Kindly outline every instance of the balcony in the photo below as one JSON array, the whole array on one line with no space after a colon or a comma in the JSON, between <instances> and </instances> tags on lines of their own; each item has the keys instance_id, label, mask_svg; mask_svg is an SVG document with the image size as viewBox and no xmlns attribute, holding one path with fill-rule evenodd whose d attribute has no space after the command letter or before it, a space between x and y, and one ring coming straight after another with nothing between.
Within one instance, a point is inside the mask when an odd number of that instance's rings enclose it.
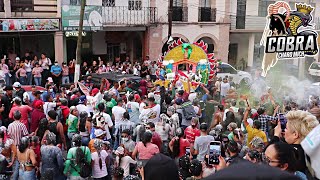
<instances>
[{"instance_id":1,"label":"balcony","mask_svg":"<svg viewBox=\"0 0 320 180\"><path fill-rule=\"evenodd\" d=\"M114 7L106 5L102 7L102 21L104 26L110 26L108 25L117 26L143 26L153 24L157 22L157 8L153 7L129 6L114 6Z\"/></svg>"},{"instance_id":2,"label":"balcony","mask_svg":"<svg viewBox=\"0 0 320 180\"><path fill-rule=\"evenodd\" d=\"M172 21L174 21L187 22L188 20L188 7L173 7L172 17Z\"/></svg>"},{"instance_id":3,"label":"balcony","mask_svg":"<svg viewBox=\"0 0 320 180\"><path fill-rule=\"evenodd\" d=\"M216 22L216 8L206 7L199 7L199 14L198 21L201 22Z\"/></svg>"},{"instance_id":4,"label":"balcony","mask_svg":"<svg viewBox=\"0 0 320 180\"><path fill-rule=\"evenodd\" d=\"M34 11L34 5L33 0L11 0L11 11L14 12L30 12Z\"/></svg>"}]
</instances>

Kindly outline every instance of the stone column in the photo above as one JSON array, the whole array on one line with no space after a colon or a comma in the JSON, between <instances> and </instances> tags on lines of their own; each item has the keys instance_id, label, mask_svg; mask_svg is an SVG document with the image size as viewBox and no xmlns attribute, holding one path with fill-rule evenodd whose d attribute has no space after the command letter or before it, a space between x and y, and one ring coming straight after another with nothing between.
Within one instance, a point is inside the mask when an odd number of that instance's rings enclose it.
<instances>
[{"instance_id":1,"label":"stone column","mask_svg":"<svg viewBox=\"0 0 320 180\"><path fill-rule=\"evenodd\" d=\"M254 52L255 36L255 35L253 32L249 37L248 53L248 61L247 66L251 68L252 68L253 64Z\"/></svg>"},{"instance_id":2,"label":"stone column","mask_svg":"<svg viewBox=\"0 0 320 180\"><path fill-rule=\"evenodd\" d=\"M55 60L59 62L59 64L63 64L61 63L65 61L64 45L65 47L64 42L64 35L62 31L58 31L60 32L55 32L54 39L55 55Z\"/></svg>"},{"instance_id":3,"label":"stone column","mask_svg":"<svg viewBox=\"0 0 320 180\"><path fill-rule=\"evenodd\" d=\"M5 18L10 18L11 16L11 4L10 0L4 0L4 6Z\"/></svg>"}]
</instances>

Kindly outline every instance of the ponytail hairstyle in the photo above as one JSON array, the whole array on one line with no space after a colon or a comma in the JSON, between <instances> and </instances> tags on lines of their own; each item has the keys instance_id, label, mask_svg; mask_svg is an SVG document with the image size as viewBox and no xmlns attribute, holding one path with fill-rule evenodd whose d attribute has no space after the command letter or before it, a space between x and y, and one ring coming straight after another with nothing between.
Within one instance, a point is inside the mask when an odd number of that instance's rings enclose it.
<instances>
[{"instance_id":1,"label":"ponytail hairstyle","mask_svg":"<svg viewBox=\"0 0 320 180\"><path fill-rule=\"evenodd\" d=\"M99 165L100 169L102 169L102 165L101 152L103 144L103 141L99 139L95 139L94 142L94 147L97 151L99 158Z\"/></svg>"},{"instance_id":2,"label":"ponytail hairstyle","mask_svg":"<svg viewBox=\"0 0 320 180\"><path fill-rule=\"evenodd\" d=\"M152 137L152 133L148 131L147 131L145 132L144 133L142 138L142 142L146 148L147 143L151 142Z\"/></svg>"},{"instance_id":3,"label":"ponytail hairstyle","mask_svg":"<svg viewBox=\"0 0 320 180\"><path fill-rule=\"evenodd\" d=\"M282 165L287 164L288 166L286 170L290 172L294 172L297 171L297 162L299 158L299 153L297 149L286 143L280 142L276 142L276 143L269 145L272 146L273 146L276 152L276 158L279 162L280 163L279 167L284 166Z\"/></svg>"},{"instance_id":4,"label":"ponytail hairstyle","mask_svg":"<svg viewBox=\"0 0 320 180\"><path fill-rule=\"evenodd\" d=\"M86 111L82 111L81 113L80 111L80 116L79 131L81 132L85 132L86 131L85 128L86 122L88 117L88 113Z\"/></svg>"},{"instance_id":5,"label":"ponytail hairstyle","mask_svg":"<svg viewBox=\"0 0 320 180\"><path fill-rule=\"evenodd\" d=\"M177 157L180 153L180 139L184 136L184 132L182 128L179 127L178 129L177 127L176 134L178 138L178 139L175 140L173 146L173 151L172 153L173 157Z\"/></svg>"},{"instance_id":6,"label":"ponytail hairstyle","mask_svg":"<svg viewBox=\"0 0 320 180\"><path fill-rule=\"evenodd\" d=\"M81 148L81 136L79 134L75 134L72 139L72 146L77 148L76 151L76 160L75 158L76 164L80 164L81 162L85 157L85 155L82 149Z\"/></svg>"}]
</instances>

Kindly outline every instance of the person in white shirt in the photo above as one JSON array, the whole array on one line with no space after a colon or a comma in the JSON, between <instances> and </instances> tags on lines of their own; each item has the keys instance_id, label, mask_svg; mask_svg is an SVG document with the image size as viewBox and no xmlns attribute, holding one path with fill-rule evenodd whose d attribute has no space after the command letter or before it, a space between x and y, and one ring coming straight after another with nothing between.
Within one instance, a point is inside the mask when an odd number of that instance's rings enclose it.
<instances>
[{"instance_id":1,"label":"person in white shirt","mask_svg":"<svg viewBox=\"0 0 320 180\"><path fill-rule=\"evenodd\" d=\"M118 124L115 125L115 129L114 136L116 139L114 145L114 149L116 149L121 142L121 135L122 131L127 129L131 132L133 132L135 125L134 123L129 120L130 118L129 114L128 112L124 112L122 118L118 123Z\"/></svg>"},{"instance_id":2,"label":"person in white shirt","mask_svg":"<svg viewBox=\"0 0 320 180\"><path fill-rule=\"evenodd\" d=\"M160 119L160 106L159 104L155 104L155 99L154 97L150 97L149 99L148 97L148 107L145 109L143 109L139 117L140 120L150 122L157 123Z\"/></svg>"},{"instance_id":3,"label":"person in white shirt","mask_svg":"<svg viewBox=\"0 0 320 180\"><path fill-rule=\"evenodd\" d=\"M84 112L83 111L87 112L89 118L90 116L91 118L91 112L86 104L87 104L86 96L85 95L81 95L83 96L80 96L78 104L76 107L80 112Z\"/></svg>"},{"instance_id":4,"label":"person in white shirt","mask_svg":"<svg viewBox=\"0 0 320 180\"><path fill-rule=\"evenodd\" d=\"M223 78L219 77L216 82L215 85L216 89L217 87L217 92L220 93L221 91L221 83L222 79Z\"/></svg>"},{"instance_id":5,"label":"person in white shirt","mask_svg":"<svg viewBox=\"0 0 320 180\"><path fill-rule=\"evenodd\" d=\"M122 98L118 98L117 101L117 106L114 106L112 109L112 119L114 120L116 127L118 123L122 120L123 116L123 115L126 111L127 110L123 108L123 103L124 103Z\"/></svg>"},{"instance_id":6,"label":"person in white shirt","mask_svg":"<svg viewBox=\"0 0 320 180\"><path fill-rule=\"evenodd\" d=\"M48 119L48 112L52 110L56 110L55 109L58 105L58 103L54 102L53 103L53 99L52 96L48 95L47 94L45 98L48 100L45 102L44 101L43 109L46 116ZM60 106L60 103L59 104Z\"/></svg>"},{"instance_id":7,"label":"person in white shirt","mask_svg":"<svg viewBox=\"0 0 320 180\"><path fill-rule=\"evenodd\" d=\"M32 67L31 62L27 59L25 59L24 67L26 71L27 75L27 84L30 85L32 84Z\"/></svg>"},{"instance_id":8,"label":"person in white shirt","mask_svg":"<svg viewBox=\"0 0 320 180\"><path fill-rule=\"evenodd\" d=\"M93 118L92 118L96 123L97 128L101 128L102 129L106 132L106 136L107 140L110 140L111 138L111 134L109 130L110 129L113 127L113 123L111 119L110 115L104 112L105 108L105 105L102 103L101 102L98 106L98 108L99 112L93 115Z\"/></svg>"},{"instance_id":9,"label":"person in white shirt","mask_svg":"<svg viewBox=\"0 0 320 180\"><path fill-rule=\"evenodd\" d=\"M231 110L232 111L235 113L238 113L239 108L236 107L237 102L235 101L237 100L232 100L231 103L231 107L229 109L225 109L223 117L223 121L225 121L226 117L226 113Z\"/></svg>"},{"instance_id":10,"label":"person in white shirt","mask_svg":"<svg viewBox=\"0 0 320 180\"><path fill-rule=\"evenodd\" d=\"M116 166L117 166L121 167L124 171L123 177L126 177L130 175L130 164L136 164L137 162L130 157L131 156L125 155L124 150L124 148L120 146L120 147L117 148L115 152L116 156Z\"/></svg>"},{"instance_id":11,"label":"person in white shirt","mask_svg":"<svg viewBox=\"0 0 320 180\"><path fill-rule=\"evenodd\" d=\"M139 119L140 112L139 111L139 103L135 102L134 100L134 96L132 93L128 98L129 102L127 102L126 107L126 108L129 113L130 117L130 121L134 122L137 126L141 121Z\"/></svg>"},{"instance_id":12,"label":"person in white shirt","mask_svg":"<svg viewBox=\"0 0 320 180\"><path fill-rule=\"evenodd\" d=\"M228 84L228 79L226 77L222 80L224 81L221 83L221 92L220 93L222 94L220 94L223 99L227 94L231 87L229 83Z\"/></svg>"}]
</instances>

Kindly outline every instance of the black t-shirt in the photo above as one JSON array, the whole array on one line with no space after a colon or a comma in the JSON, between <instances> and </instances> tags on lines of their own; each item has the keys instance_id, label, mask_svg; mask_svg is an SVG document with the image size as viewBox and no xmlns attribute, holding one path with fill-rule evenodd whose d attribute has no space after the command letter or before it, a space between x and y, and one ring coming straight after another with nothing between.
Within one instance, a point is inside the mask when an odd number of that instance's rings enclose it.
<instances>
[{"instance_id":1,"label":"black t-shirt","mask_svg":"<svg viewBox=\"0 0 320 180\"><path fill-rule=\"evenodd\" d=\"M0 103L1 107L3 103L4 109L4 111L0 114L2 115L2 119L8 119L9 113L12 106L12 99L14 98L10 97L6 96L8 95L4 95L3 97L2 95L1 101L1 105Z\"/></svg>"}]
</instances>

